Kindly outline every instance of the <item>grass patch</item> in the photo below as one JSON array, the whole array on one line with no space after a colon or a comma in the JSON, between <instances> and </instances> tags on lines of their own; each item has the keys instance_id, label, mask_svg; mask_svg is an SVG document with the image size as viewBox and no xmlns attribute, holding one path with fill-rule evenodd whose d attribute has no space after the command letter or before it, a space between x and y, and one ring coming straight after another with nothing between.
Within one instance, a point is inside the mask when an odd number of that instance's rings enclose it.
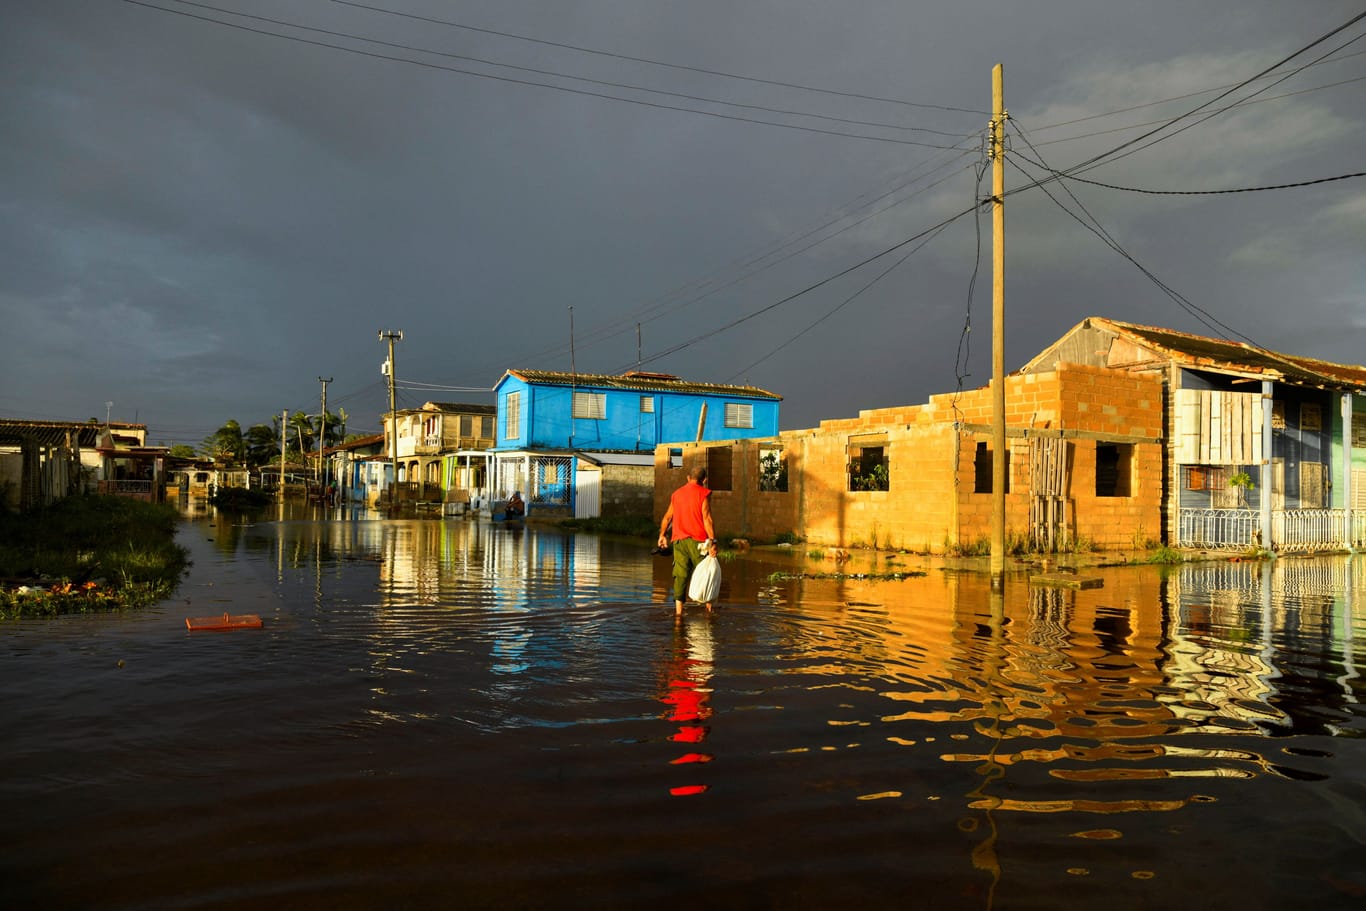
<instances>
[{"instance_id":1,"label":"grass patch","mask_svg":"<svg viewBox=\"0 0 1366 911\"><path fill-rule=\"evenodd\" d=\"M786 581L800 579L882 581L897 581L910 578L927 576L926 571L911 571L856 573L832 572L796 573L779 571L771 574L767 579L771 582Z\"/></svg>"},{"instance_id":2,"label":"grass patch","mask_svg":"<svg viewBox=\"0 0 1366 911\"><path fill-rule=\"evenodd\" d=\"M160 600L171 594L188 565L188 553L173 541L179 516L174 507L111 496L78 496L63 499L43 508L22 513L0 513L0 618L53 615L140 607Z\"/></svg>"},{"instance_id":3,"label":"grass patch","mask_svg":"<svg viewBox=\"0 0 1366 911\"><path fill-rule=\"evenodd\" d=\"M1150 552L1146 557L1145 562L1155 564L1177 564L1185 562L1185 556L1179 551L1165 545L1161 545Z\"/></svg>"}]
</instances>

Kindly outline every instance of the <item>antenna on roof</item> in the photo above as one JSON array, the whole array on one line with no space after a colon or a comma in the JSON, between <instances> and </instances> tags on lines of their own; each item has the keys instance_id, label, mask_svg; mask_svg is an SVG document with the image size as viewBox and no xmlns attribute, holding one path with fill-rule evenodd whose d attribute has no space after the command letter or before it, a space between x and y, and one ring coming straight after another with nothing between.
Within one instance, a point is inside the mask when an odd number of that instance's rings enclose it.
<instances>
[{"instance_id":1,"label":"antenna on roof","mask_svg":"<svg viewBox=\"0 0 1366 911\"><path fill-rule=\"evenodd\" d=\"M641 347L641 324L639 321L636 326L637 332L637 363L636 367L638 372L642 364Z\"/></svg>"}]
</instances>

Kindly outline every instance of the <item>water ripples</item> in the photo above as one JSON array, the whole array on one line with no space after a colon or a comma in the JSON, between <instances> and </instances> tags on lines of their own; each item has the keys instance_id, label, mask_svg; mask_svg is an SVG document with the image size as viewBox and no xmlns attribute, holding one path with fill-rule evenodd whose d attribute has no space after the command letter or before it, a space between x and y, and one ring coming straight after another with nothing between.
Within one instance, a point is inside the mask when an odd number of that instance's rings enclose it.
<instances>
[{"instance_id":1,"label":"water ripples","mask_svg":"<svg viewBox=\"0 0 1366 911\"><path fill-rule=\"evenodd\" d=\"M1100 591L1051 592L1014 580L1001 597L973 576L933 573L893 583L801 578L774 584L775 556L727 563L722 607L673 617L667 566L633 543L469 522L272 522L189 531L196 569L174 601L140 614L6 628L5 703L14 745L0 793L19 815L46 821L3 863L19 899L57 887L58 904L154 907L288 903L339 908L413 904L459 893L468 907L559 906L565 894L592 895L597 906L692 898L727 905L762 881L767 900L801 906L902 901L906 889L953 908L968 894L1012 894L1012 906L1046 905L1058 888L1103 890L1118 908L1180 903L1201 873L1178 832L1295 880L1281 892L1329 907L1354 883L1355 853L1297 829L1297 799L1314 799L1324 827L1351 832L1363 786L1359 664L1366 630L1348 592L1309 584L1339 577L1339 567L1293 580L1294 569L1164 573L1139 567L1108 574ZM182 616L227 609L261 612L265 629L231 634L188 634ZM250 884L230 885L206 858L254 871ZM79 870L67 855L103 857L96 871ZM1267 896L1249 885L1240 893L1255 906Z\"/></svg>"}]
</instances>

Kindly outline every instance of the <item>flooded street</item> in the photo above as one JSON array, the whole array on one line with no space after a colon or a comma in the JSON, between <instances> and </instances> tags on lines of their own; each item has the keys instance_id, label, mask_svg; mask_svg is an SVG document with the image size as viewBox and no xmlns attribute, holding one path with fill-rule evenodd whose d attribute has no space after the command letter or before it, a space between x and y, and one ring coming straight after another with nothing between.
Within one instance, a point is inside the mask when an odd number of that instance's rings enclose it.
<instances>
[{"instance_id":1,"label":"flooded street","mask_svg":"<svg viewBox=\"0 0 1366 911\"><path fill-rule=\"evenodd\" d=\"M1022 575L993 597L985 575L944 572L917 555L879 556L877 570L927 572L898 582L789 577L834 568L798 553L755 552L725 563L721 605L712 615L693 605L678 623L668 602L669 564L640 542L467 519L383 520L334 514L326 519L256 520L197 516L180 533L195 563L175 598L144 612L0 624L0 706L6 772L0 780L0 906L8 908L934 908L938 909L1355 908L1366 906L1366 684L1366 573L1361 556L1098 569L1104 587L1082 590L1031 587ZM260 614L261 630L189 632L184 618L225 612Z\"/></svg>"}]
</instances>

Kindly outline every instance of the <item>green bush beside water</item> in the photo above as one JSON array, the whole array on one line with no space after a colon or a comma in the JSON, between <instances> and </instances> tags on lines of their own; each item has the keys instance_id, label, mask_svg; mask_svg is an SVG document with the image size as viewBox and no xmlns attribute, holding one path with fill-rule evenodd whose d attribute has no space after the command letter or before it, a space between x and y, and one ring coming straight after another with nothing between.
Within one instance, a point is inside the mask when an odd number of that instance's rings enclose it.
<instances>
[{"instance_id":1,"label":"green bush beside water","mask_svg":"<svg viewBox=\"0 0 1366 911\"><path fill-rule=\"evenodd\" d=\"M188 566L188 553L174 541L179 515L172 506L110 496L79 496L66 498L42 508L21 513L0 512L0 618L53 615L146 606L170 595Z\"/></svg>"}]
</instances>

